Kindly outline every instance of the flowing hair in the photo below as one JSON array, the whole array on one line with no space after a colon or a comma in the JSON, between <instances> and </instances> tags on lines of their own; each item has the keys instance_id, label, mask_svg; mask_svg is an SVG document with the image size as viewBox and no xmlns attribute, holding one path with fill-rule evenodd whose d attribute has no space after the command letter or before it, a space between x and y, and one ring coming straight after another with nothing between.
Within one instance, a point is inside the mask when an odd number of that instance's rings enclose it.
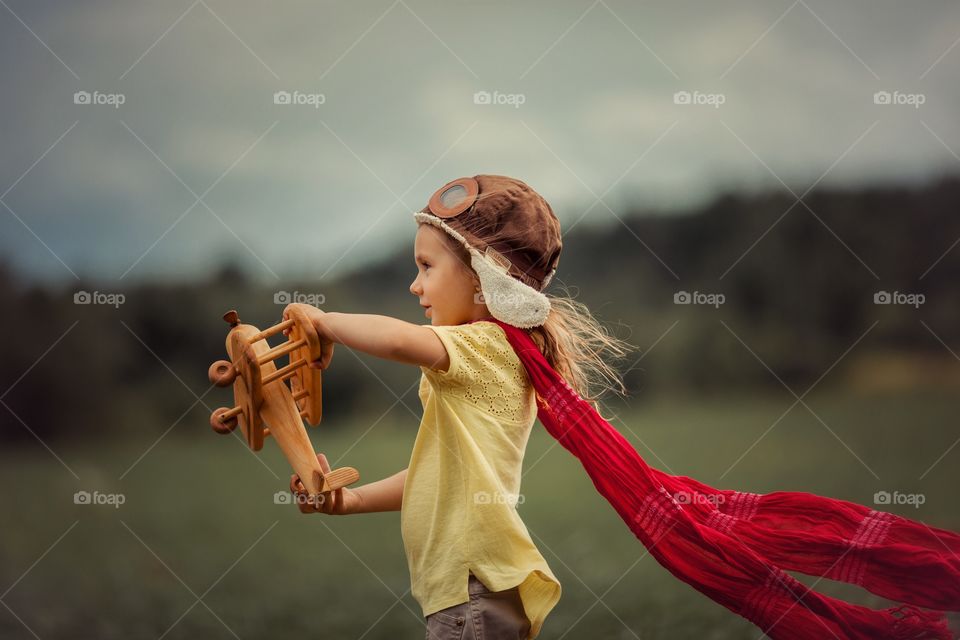
<instances>
[{"instance_id":1,"label":"flowing hair","mask_svg":"<svg viewBox=\"0 0 960 640\"><path fill-rule=\"evenodd\" d=\"M599 399L609 391L625 396L627 391L619 371L611 362L620 360L636 347L612 334L590 311L588 307L572 297L564 285L564 294L559 296L545 294L550 302L551 309L544 324L527 330L529 334L548 362L578 394L600 413ZM470 255L466 248L447 233L442 233L444 240L457 257L462 267L478 281L477 276L470 265Z\"/></svg>"},{"instance_id":2,"label":"flowing hair","mask_svg":"<svg viewBox=\"0 0 960 640\"><path fill-rule=\"evenodd\" d=\"M587 306L568 295L557 296L546 294L552 306L544 325L527 330L529 334L548 362L583 399L591 403L599 413L599 399L608 392L626 395L627 391L619 371L611 362L622 358L636 347L611 334L603 324L592 314Z\"/></svg>"}]
</instances>

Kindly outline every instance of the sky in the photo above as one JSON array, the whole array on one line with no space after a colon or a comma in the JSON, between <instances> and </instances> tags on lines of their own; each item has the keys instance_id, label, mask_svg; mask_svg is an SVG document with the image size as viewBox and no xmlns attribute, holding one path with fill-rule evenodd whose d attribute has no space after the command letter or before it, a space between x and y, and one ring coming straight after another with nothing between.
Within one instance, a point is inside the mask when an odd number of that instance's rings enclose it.
<instances>
[{"instance_id":1,"label":"sky","mask_svg":"<svg viewBox=\"0 0 960 640\"><path fill-rule=\"evenodd\" d=\"M336 277L413 244L413 215L437 188L456 177L486 173L508 174L529 183L551 203L566 233L582 225L614 225L629 209L681 213L723 191L784 190L800 198L809 188L921 183L960 171L960 4L940 1L629 2L620 0L530 1L226 2L220 0L47 2L0 0L0 258L30 279L65 282L91 278L120 285L141 280L202 278L228 259L239 261L259 280Z\"/></svg>"}]
</instances>

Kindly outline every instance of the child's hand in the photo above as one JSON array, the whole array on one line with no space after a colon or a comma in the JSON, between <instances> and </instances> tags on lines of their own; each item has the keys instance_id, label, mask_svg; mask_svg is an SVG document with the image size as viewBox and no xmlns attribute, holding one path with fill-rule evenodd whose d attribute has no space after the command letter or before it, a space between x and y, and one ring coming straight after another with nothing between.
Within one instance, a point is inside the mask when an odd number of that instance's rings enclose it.
<instances>
[{"instance_id":1,"label":"child's hand","mask_svg":"<svg viewBox=\"0 0 960 640\"><path fill-rule=\"evenodd\" d=\"M319 359L307 364L312 368L324 370L328 368L333 356L334 340L324 320L325 312L314 306L301 303L291 303L284 308L283 317L284 321L289 319L289 309L295 307L309 319L317 333L320 341L321 355ZM289 328L282 332L286 337L291 332Z\"/></svg>"},{"instance_id":2,"label":"child's hand","mask_svg":"<svg viewBox=\"0 0 960 640\"><path fill-rule=\"evenodd\" d=\"M362 498L358 491L346 487L321 494L322 500L316 499L309 499L309 495L297 474L292 474L290 481L290 489L294 496L301 513L323 513L331 515L345 515L358 513L362 504ZM323 453L318 453L317 458L323 473L329 473L331 470L326 457Z\"/></svg>"}]
</instances>

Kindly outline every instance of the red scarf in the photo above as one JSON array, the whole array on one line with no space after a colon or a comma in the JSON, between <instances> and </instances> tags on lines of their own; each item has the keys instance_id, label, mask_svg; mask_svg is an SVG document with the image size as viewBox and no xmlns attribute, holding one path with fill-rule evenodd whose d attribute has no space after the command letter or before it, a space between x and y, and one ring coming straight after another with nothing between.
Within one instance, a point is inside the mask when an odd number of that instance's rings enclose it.
<instances>
[{"instance_id":1,"label":"red scarf","mask_svg":"<svg viewBox=\"0 0 960 640\"><path fill-rule=\"evenodd\" d=\"M527 372L537 394L538 418L550 434L579 459L596 487L660 564L678 578L759 627L773 640L805 640L811 638L863 640L932 638L950 640L952 636L941 611L960 611L960 534L856 504L803 492L780 491L762 494L716 489L687 477L670 475L648 466L631 444L552 368L526 331L492 318L484 318L501 326ZM855 584L883 597L908 604L880 611L823 596L788 574L787 570Z\"/></svg>"}]
</instances>

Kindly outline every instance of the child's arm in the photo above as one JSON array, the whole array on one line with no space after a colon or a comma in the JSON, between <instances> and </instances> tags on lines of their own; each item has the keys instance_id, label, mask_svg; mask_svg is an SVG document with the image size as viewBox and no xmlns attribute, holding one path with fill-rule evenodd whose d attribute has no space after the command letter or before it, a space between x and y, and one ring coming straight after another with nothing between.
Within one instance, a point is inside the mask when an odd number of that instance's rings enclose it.
<instances>
[{"instance_id":1,"label":"child's arm","mask_svg":"<svg viewBox=\"0 0 960 640\"><path fill-rule=\"evenodd\" d=\"M389 511L396 511L401 510L403 490L407 472L407 468L395 474L378 481L357 487L355 491L360 498L359 505L355 513L367 513Z\"/></svg>"},{"instance_id":2,"label":"child's arm","mask_svg":"<svg viewBox=\"0 0 960 640\"><path fill-rule=\"evenodd\" d=\"M326 313L310 305L295 303L313 322L324 345L321 368L326 368L332 356L332 346L336 343L382 358L444 371L449 367L449 357L439 337L429 328L383 315L357 314L334 312Z\"/></svg>"}]
</instances>

